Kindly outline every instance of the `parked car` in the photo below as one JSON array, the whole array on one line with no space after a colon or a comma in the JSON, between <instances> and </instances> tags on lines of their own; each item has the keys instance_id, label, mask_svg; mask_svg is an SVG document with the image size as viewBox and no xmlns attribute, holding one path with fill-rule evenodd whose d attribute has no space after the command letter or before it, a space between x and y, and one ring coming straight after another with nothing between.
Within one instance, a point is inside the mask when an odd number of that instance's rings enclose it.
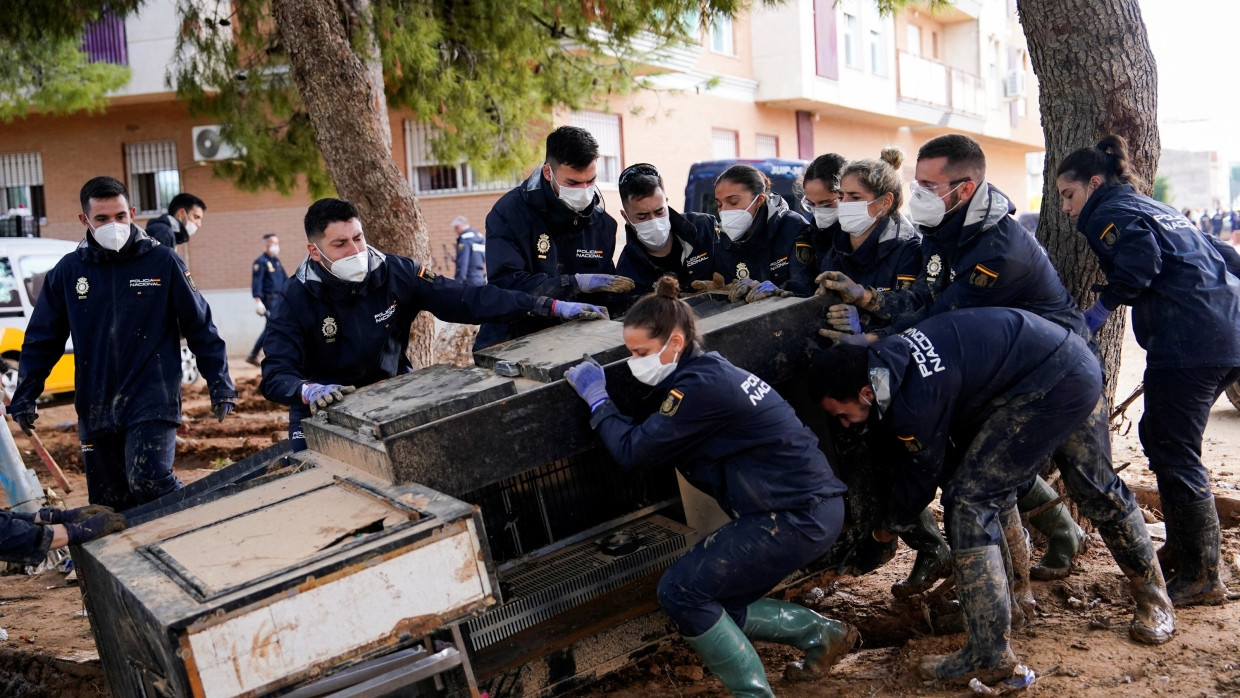
<instances>
[{"instance_id":1,"label":"parked car","mask_svg":"<svg viewBox=\"0 0 1240 698\"><path fill-rule=\"evenodd\" d=\"M686 200L684 208L685 212L699 212L717 215L714 197L714 183L718 176L734 164L749 164L761 171L771 180L771 189L785 200L791 209L808 217L800 202L802 195L794 192L796 184L800 179L808 162L804 160L794 159L776 159L754 160L731 159L699 162L691 166L685 192Z\"/></svg>"},{"instance_id":2,"label":"parked car","mask_svg":"<svg viewBox=\"0 0 1240 698\"><path fill-rule=\"evenodd\" d=\"M77 242L42 238L0 238L0 369L0 386L10 398L17 384L18 362L30 314L41 290L46 275L61 258L75 249ZM73 350L71 340L66 347L66 353L54 366L45 384L45 395L72 392L74 388L74 369Z\"/></svg>"}]
</instances>

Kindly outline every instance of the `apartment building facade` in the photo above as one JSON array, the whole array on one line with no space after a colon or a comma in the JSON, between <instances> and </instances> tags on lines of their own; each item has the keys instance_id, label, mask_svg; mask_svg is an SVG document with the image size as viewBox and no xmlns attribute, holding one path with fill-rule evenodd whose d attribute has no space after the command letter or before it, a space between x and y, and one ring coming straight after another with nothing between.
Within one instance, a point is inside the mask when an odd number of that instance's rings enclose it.
<instances>
[{"instance_id":1,"label":"apartment building facade","mask_svg":"<svg viewBox=\"0 0 1240 698\"><path fill-rule=\"evenodd\" d=\"M922 142L942 133L965 132L980 140L988 155L989 178L1024 209L1033 194L1026 173L1026 154L1043 149L1035 83L1013 0L958 0L951 9L933 14L920 5L894 16L880 16L871 0L792 0L701 27L697 42L652 56L642 71L650 76L648 89L615 97L591 110L557 113L554 121L587 127L601 143L600 182L608 210L620 219L615 180L625 165L651 161L663 173L674 208L684 205L683 187L693 162L729 158L811 158L828 151L851 158L874 157L888 143L906 150L905 179L911 179L916 149ZM232 353L245 352L261 326L249 299L249 263L259 253L264 232L280 234L285 267L295 268L305 256L301 221L310 196L244 192L211 174L210 161L231 155L211 142L209 121L191 116L164 81L179 26L174 0L152 0L136 15L90 27L85 44L96 58L130 65L132 78L100 115L36 116L0 126L0 212L21 204L33 210L45 238L81 239L77 193L84 180L103 173L128 182L141 221L160 214L176 191L191 191L208 203L205 225L181 250L211 303ZM493 202L518 180L478 181L467 163L436 163L427 144L434 135L414 114L391 113L395 162L407 174L431 231L432 266L451 274L454 237L448 222L463 214L480 227Z\"/></svg>"}]
</instances>

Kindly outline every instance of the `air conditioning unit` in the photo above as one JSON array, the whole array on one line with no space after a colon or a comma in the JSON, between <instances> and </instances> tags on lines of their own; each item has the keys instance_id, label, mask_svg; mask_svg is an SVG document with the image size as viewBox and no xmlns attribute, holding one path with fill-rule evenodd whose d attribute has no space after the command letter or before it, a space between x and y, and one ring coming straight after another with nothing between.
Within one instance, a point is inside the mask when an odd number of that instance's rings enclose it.
<instances>
[{"instance_id":1,"label":"air conditioning unit","mask_svg":"<svg viewBox=\"0 0 1240 698\"><path fill-rule=\"evenodd\" d=\"M220 135L221 129L220 125L197 126L192 128L192 137L193 155L195 161L206 161L225 160L238 157L244 154L244 150L222 140Z\"/></svg>"},{"instance_id":2,"label":"air conditioning unit","mask_svg":"<svg viewBox=\"0 0 1240 698\"><path fill-rule=\"evenodd\" d=\"M1020 98L1026 95L1025 78L1023 71L1017 70L1011 70L1008 73L1004 82L1004 96L1008 98Z\"/></svg>"}]
</instances>

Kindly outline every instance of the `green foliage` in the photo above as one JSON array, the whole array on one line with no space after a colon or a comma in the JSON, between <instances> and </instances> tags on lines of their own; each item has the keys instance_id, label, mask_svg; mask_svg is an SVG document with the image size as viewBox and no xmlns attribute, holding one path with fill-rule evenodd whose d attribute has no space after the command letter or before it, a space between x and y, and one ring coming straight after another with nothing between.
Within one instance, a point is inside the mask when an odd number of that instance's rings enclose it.
<instances>
[{"instance_id":1,"label":"green foliage","mask_svg":"<svg viewBox=\"0 0 1240 698\"><path fill-rule=\"evenodd\" d=\"M874 0L881 15L887 16L910 7L920 7L933 14L948 8L954 4L954 0Z\"/></svg>"},{"instance_id":2,"label":"green foliage","mask_svg":"<svg viewBox=\"0 0 1240 698\"><path fill-rule=\"evenodd\" d=\"M1172 194L1168 176L1162 175L1156 175L1153 185L1153 198L1164 203L1171 204Z\"/></svg>"},{"instance_id":3,"label":"green foliage","mask_svg":"<svg viewBox=\"0 0 1240 698\"><path fill-rule=\"evenodd\" d=\"M439 162L469 161L481 177L517 174L539 160L538 149L554 109L597 105L610 94L641 87L654 69L649 58L669 48L697 42L699 27L743 9L743 0L511 0L501 3L452 0L374 0L370 17L360 19L351 39L358 55L367 55L368 40L375 38L385 77L389 107L407 110L440 128L432 148ZM266 0L231 4L231 15L216 14L217 6L189 0L179 0L184 30L169 78L195 113L207 114L223 126L222 138L247 149L244 162L216 165L216 173L232 177L242 188L290 191L302 175L316 197L329 188L307 114L288 73L288 62Z\"/></svg>"}]
</instances>

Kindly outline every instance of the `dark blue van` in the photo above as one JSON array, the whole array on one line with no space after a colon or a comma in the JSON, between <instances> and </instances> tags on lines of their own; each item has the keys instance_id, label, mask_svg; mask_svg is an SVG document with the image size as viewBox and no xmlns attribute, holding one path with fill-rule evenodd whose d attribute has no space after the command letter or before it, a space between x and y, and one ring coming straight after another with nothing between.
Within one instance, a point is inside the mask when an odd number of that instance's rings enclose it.
<instances>
[{"instance_id":1,"label":"dark blue van","mask_svg":"<svg viewBox=\"0 0 1240 698\"><path fill-rule=\"evenodd\" d=\"M809 161L797 159L775 159L755 160L732 159L700 162L693 164L690 169L685 192L686 200L684 208L685 212L699 212L717 215L713 192L715 179L733 164L750 164L764 173L771 180L771 189L787 202L790 208L808 218L808 214L803 208L800 201L802 195L793 192L796 183L801 177Z\"/></svg>"}]
</instances>

